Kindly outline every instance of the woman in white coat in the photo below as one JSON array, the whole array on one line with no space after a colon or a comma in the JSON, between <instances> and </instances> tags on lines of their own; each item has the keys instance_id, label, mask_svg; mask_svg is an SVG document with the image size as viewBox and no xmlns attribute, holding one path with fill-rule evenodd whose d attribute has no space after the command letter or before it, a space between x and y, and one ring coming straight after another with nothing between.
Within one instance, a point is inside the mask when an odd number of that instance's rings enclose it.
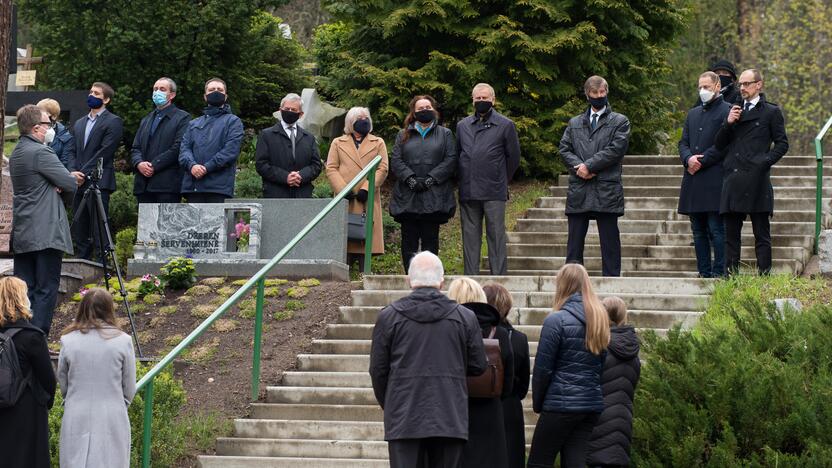
<instances>
[{"instance_id":1,"label":"woman in white coat","mask_svg":"<svg viewBox=\"0 0 832 468\"><path fill-rule=\"evenodd\" d=\"M106 290L95 288L88 291L80 303L76 319L63 331L58 369L58 380L64 400L64 413L61 427L60 444L60 467L65 468L91 468L95 467L120 468L129 468L130 458L131 432L127 409L136 391L136 364L131 338L117 327L114 312L115 306L112 296Z\"/></svg>"}]
</instances>

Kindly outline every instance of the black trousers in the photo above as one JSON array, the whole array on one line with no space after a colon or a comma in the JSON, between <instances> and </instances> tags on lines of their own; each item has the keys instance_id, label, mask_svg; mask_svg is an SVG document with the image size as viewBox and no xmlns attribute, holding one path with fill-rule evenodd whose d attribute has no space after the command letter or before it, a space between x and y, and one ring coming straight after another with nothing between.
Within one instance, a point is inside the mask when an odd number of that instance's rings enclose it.
<instances>
[{"instance_id":1,"label":"black trousers","mask_svg":"<svg viewBox=\"0 0 832 468\"><path fill-rule=\"evenodd\" d=\"M568 214L568 233L566 259L566 263L584 263L584 251L585 239L591 218L595 218L599 233L602 261L602 276L621 276L621 247L620 234L617 222L619 217L615 214L601 213Z\"/></svg>"},{"instance_id":2,"label":"black trousers","mask_svg":"<svg viewBox=\"0 0 832 468\"><path fill-rule=\"evenodd\" d=\"M755 240L755 251L758 271L761 275L770 273L772 265L772 255L770 225L770 213L726 213L724 217L725 229L725 249L726 269L729 275L738 273L741 256L741 241L742 227L746 216L750 216Z\"/></svg>"},{"instance_id":3,"label":"black trousers","mask_svg":"<svg viewBox=\"0 0 832 468\"><path fill-rule=\"evenodd\" d=\"M540 467L551 468L554 464L556 457L560 453L561 468L570 468L575 467L582 468L586 467L586 453L589 439L599 416L599 413L571 413L549 412L544 411L540 415L534 433L528 460L528 468Z\"/></svg>"},{"instance_id":4,"label":"black trousers","mask_svg":"<svg viewBox=\"0 0 832 468\"><path fill-rule=\"evenodd\" d=\"M73 216L72 231L75 244L75 257L91 260L99 245L99 234L101 223L97 226L91 227L91 215L89 205L79 215L82 199L88 185L88 183L78 189L73 200ZM109 219L109 206L110 192L105 190L101 190L102 201L104 206L105 212ZM114 239L116 233L111 233ZM103 262L103 255L99 261ZM90 191L90 197L94 196ZM92 209L97 209L92 205Z\"/></svg>"},{"instance_id":5,"label":"black trousers","mask_svg":"<svg viewBox=\"0 0 832 468\"><path fill-rule=\"evenodd\" d=\"M141 194L136 195L138 203L179 203L181 200L181 194L177 192L178 193L166 193L146 192Z\"/></svg>"},{"instance_id":6,"label":"black trousers","mask_svg":"<svg viewBox=\"0 0 832 468\"><path fill-rule=\"evenodd\" d=\"M229 197L226 195L216 193L200 192L198 193L194 192L190 192L182 195L185 197L187 203L222 203Z\"/></svg>"},{"instance_id":7,"label":"black trousers","mask_svg":"<svg viewBox=\"0 0 832 468\"><path fill-rule=\"evenodd\" d=\"M391 468L457 468L461 466L463 449L466 441L462 439L438 437L432 438L388 440L389 459Z\"/></svg>"},{"instance_id":8,"label":"black trousers","mask_svg":"<svg viewBox=\"0 0 832 468\"><path fill-rule=\"evenodd\" d=\"M13 255L14 275L26 283L33 316L31 323L48 335L50 329L57 298L60 280L63 252L56 249L46 249L42 250Z\"/></svg>"},{"instance_id":9,"label":"black trousers","mask_svg":"<svg viewBox=\"0 0 832 468\"><path fill-rule=\"evenodd\" d=\"M410 261L414 255L420 251L429 251L437 255L439 252L439 232L440 224L435 222L428 222L416 220L407 220L401 222L401 253L405 274L407 274Z\"/></svg>"}]
</instances>

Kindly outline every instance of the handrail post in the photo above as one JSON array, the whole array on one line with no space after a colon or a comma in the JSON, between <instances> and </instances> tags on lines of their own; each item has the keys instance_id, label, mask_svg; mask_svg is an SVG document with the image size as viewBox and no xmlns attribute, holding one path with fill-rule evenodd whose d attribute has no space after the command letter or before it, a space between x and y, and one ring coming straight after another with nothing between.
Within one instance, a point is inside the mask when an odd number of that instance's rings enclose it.
<instances>
[{"instance_id":1,"label":"handrail post","mask_svg":"<svg viewBox=\"0 0 832 468\"><path fill-rule=\"evenodd\" d=\"M256 401L259 396L260 373L261 361L260 363L262 332L265 278L261 277L257 283L256 304L255 326L254 337L252 371L252 401Z\"/></svg>"},{"instance_id":2,"label":"handrail post","mask_svg":"<svg viewBox=\"0 0 832 468\"><path fill-rule=\"evenodd\" d=\"M368 173L368 195L367 216L367 222L365 228L365 247L364 270L364 274L367 275L371 274L371 268L373 244L374 218L375 177L375 174L378 166Z\"/></svg>"},{"instance_id":3,"label":"handrail post","mask_svg":"<svg viewBox=\"0 0 832 468\"><path fill-rule=\"evenodd\" d=\"M822 206L823 200L823 150L822 141L826 134L832 126L832 116L826 122L815 138L816 164L816 199L815 222L815 239L813 250L814 255L818 253L818 246L823 214Z\"/></svg>"},{"instance_id":4,"label":"handrail post","mask_svg":"<svg viewBox=\"0 0 832 468\"><path fill-rule=\"evenodd\" d=\"M142 458L142 468L150 468L152 436L152 417L154 388L153 390L154 379L150 379L145 387L144 400L144 412L143 435Z\"/></svg>"}]
</instances>

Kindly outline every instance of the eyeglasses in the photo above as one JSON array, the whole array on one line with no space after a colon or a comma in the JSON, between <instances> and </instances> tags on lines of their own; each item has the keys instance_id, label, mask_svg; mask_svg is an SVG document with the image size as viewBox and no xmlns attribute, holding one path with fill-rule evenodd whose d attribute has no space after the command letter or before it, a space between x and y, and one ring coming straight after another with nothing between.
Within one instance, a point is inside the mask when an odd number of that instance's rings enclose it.
<instances>
[{"instance_id":1,"label":"eyeglasses","mask_svg":"<svg viewBox=\"0 0 832 468\"><path fill-rule=\"evenodd\" d=\"M740 87L747 87L751 86L751 85L759 82L761 80L757 80L753 81L745 82L740 82L738 83Z\"/></svg>"},{"instance_id":2,"label":"eyeglasses","mask_svg":"<svg viewBox=\"0 0 832 468\"><path fill-rule=\"evenodd\" d=\"M49 122L39 122L40 125L47 125L51 127L53 125L52 122L48 121Z\"/></svg>"}]
</instances>

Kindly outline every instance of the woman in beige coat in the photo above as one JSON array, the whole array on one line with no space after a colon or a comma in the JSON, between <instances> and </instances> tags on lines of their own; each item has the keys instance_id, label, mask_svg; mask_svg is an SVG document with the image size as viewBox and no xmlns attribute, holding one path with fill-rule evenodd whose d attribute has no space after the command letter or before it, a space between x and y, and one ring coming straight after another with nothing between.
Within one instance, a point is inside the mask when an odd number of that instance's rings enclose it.
<instances>
[{"instance_id":1,"label":"woman in beige coat","mask_svg":"<svg viewBox=\"0 0 832 468\"><path fill-rule=\"evenodd\" d=\"M333 140L329 150L326 165L326 174L334 193L338 193L363 169L379 154L382 159L375 172L375 184L373 218L373 254L384 254L384 245L382 212L379 189L384 182L388 173L388 157L384 139L371 134L372 124L369 109L361 107L353 107L348 111L345 121L345 135ZM365 211L369 185L366 179L348 195L350 213L361 213ZM348 241L348 254L364 254L364 243L361 241Z\"/></svg>"}]
</instances>

